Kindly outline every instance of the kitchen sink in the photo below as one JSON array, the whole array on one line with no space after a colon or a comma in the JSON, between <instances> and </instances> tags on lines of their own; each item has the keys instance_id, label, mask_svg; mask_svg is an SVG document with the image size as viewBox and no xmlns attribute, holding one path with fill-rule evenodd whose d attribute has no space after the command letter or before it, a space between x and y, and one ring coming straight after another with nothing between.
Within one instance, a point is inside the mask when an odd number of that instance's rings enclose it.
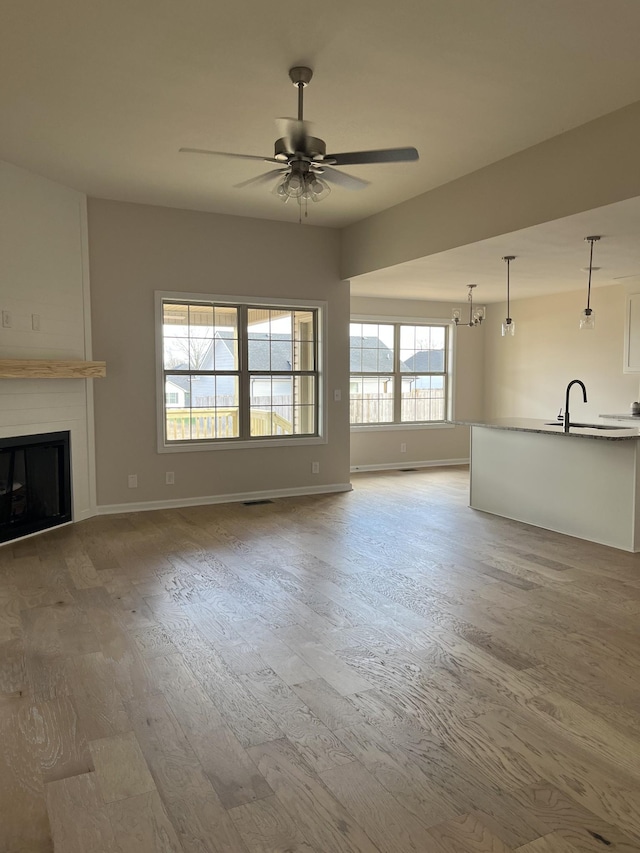
<instances>
[{"instance_id":1,"label":"kitchen sink","mask_svg":"<svg viewBox=\"0 0 640 853\"><path fill-rule=\"evenodd\" d=\"M606 430L621 430L628 429L631 427L625 426L615 426L599 424L575 423L570 423L570 429L575 428L589 429ZM555 421L546 423L543 425L550 426L555 426L561 428L565 428L562 422Z\"/></svg>"}]
</instances>

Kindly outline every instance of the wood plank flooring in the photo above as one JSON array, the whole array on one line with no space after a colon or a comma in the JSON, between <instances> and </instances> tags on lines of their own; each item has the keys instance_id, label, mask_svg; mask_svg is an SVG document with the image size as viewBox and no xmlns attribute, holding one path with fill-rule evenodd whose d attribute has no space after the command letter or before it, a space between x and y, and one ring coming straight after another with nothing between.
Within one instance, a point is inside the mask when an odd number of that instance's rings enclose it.
<instances>
[{"instance_id":1,"label":"wood plank flooring","mask_svg":"<svg viewBox=\"0 0 640 853\"><path fill-rule=\"evenodd\" d=\"M0 853L344 853L589 853L640 850L640 557L472 511L467 507L468 471L458 468L356 475L353 493L275 501L271 504L200 507L97 518L0 548Z\"/></svg>"}]
</instances>

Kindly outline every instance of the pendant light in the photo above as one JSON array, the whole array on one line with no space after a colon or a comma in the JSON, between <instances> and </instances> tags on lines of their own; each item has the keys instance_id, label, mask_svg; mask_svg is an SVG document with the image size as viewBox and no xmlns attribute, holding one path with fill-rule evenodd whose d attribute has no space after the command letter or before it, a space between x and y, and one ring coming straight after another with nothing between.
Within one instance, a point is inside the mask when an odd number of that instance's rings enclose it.
<instances>
[{"instance_id":1,"label":"pendant light","mask_svg":"<svg viewBox=\"0 0 640 853\"><path fill-rule=\"evenodd\" d=\"M502 256L507 265L507 315L502 324L502 336L506 337L515 335L515 324L510 315L510 262L515 259L516 256Z\"/></svg>"},{"instance_id":2,"label":"pendant light","mask_svg":"<svg viewBox=\"0 0 640 853\"><path fill-rule=\"evenodd\" d=\"M590 243L590 252L587 303L586 308L581 312L579 326L580 330L593 330L595 327L595 318L592 310L590 304L591 280L593 268L593 247L594 243L600 240L601 236L587 236L585 241Z\"/></svg>"},{"instance_id":3,"label":"pendant light","mask_svg":"<svg viewBox=\"0 0 640 853\"><path fill-rule=\"evenodd\" d=\"M461 325L472 327L479 325L481 325L485 317L485 309L482 307L474 309L473 302L473 289L478 285L474 284L468 284L468 295L467 299L469 304L469 320L466 324L461 322L461 313L459 309L453 309L452 318L456 326Z\"/></svg>"}]
</instances>

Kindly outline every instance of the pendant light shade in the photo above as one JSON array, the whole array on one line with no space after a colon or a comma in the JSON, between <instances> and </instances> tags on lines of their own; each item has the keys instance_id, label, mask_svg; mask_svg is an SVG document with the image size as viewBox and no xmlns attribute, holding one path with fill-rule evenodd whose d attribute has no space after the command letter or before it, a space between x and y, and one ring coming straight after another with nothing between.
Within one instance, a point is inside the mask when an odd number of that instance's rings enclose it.
<instances>
[{"instance_id":1,"label":"pendant light shade","mask_svg":"<svg viewBox=\"0 0 640 853\"><path fill-rule=\"evenodd\" d=\"M585 241L590 243L589 273L588 280L587 306L580 314L579 328L582 330L593 330L595 327L595 317L593 311L590 306L591 281L593 268L593 249L594 243L600 240L601 236L587 236Z\"/></svg>"},{"instance_id":2,"label":"pendant light shade","mask_svg":"<svg viewBox=\"0 0 640 853\"><path fill-rule=\"evenodd\" d=\"M507 315L502 324L502 336L506 337L515 336L515 323L511 317L510 306L510 262L515 259L515 256L502 256L507 265Z\"/></svg>"}]
</instances>

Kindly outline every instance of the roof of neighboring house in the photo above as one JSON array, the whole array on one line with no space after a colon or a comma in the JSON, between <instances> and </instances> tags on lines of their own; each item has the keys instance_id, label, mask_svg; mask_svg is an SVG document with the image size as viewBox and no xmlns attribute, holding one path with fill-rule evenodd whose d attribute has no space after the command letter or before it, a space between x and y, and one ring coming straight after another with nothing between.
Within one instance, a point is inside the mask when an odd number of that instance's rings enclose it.
<instances>
[{"instance_id":1,"label":"roof of neighboring house","mask_svg":"<svg viewBox=\"0 0 640 853\"><path fill-rule=\"evenodd\" d=\"M166 380L166 384L171 384L178 387L188 393L190 390L190 376L186 375L175 375L171 374ZM185 370L189 368L185 365L178 365L173 369L180 370Z\"/></svg>"},{"instance_id":2,"label":"roof of neighboring house","mask_svg":"<svg viewBox=\"0 0 640 853\"><path fill-rule=\"evenodd\" d=\"M250 333L249 340L251 369L266 371L272 370L285 372L291 369L291 339L285 335L269 335L265 333ZM350 336L350 369L352 373L366 373L393 372L393 352L376 336ZM403 364L409 372L422 373L444 371L444 350L422 350L404 360ZM188 392L190 389L189 376L171 375L169 381ZM216 342L222 344L231 354L231 348L228 342L233 339L233 332L216 332ZM213 368L211 354L213 349L209 347L202 360L202 370L209 370ZM173 370L189 370L187 363L182 363L174 366Z\"/></svg>"},{"instance_id":3,"label":"roof of neighboring house","mask_svg":"<svg viewBox=\"0 0 640 853\"><path fill-rule=\"evenodd\" d=\"M392 372L394 368L393 351L376 336L350 336L350 369L352 373L363 373ZM407 371L419 373L440 372L444 371L444 350L425 350L417 352L402 362Z\"/></svg>"},{"instance_id":4,"label":"roof of neighboring house","mask_svg":"<svg viewBox=\"0 0 640 853\"><path fill-rule=\"evenodd\" d=\"M248 336L249 358L249 366L251 370L263 370L286 371L292 369L292 342L290 337L284 335L250 332Z\"/></svg>"},{"instance_id":5,"label":"roof of neighboring house","mask_svg":"<svg viewBox=\"0 0 640 853\"><path fill-rule=\"evenodd\" d=\"M350 336L350 372L360 373L393 372L393 352L377 336Z\"/></svg>"},{"instance_id":6,"label":"roof of neighboring house","mask_svg":"<svg viewBox=\"0 0 640 853\"><path fill-rule=\"evenodd\" d=\"M408 371L417 373L426 372L442 372L444 369L444 350L425 350L417 352L403 362Z\"/></svg>"},{"instance_id":7,"label":"roof of neighboring house","mask_svg":"<svg viewBox=\"0 0 640 853\"><path fill-rule=\"evenodd\" d=\"M287 372L291 370L292 346L291 337L282 334L278 335L250 332L249 337L249 357L251 370ZM201 353L200 366L201 370L214 370L214 361L212 357L214 343L218 346L223 346L230 355L233 351L230 342L233 338L233 331L217 331L208 348ZM189 391L189 377L171 376L171 381L185 390ZM189 370L189 364L181 363L174 366L171 370ZM217 353L216 362L220 360L220 353Z\"/></svg>"},{"instance_id":8,"label":"roof of neighboring house","mask_svg":"<svg viewBox=\"0 0 640 853\"><path fill-rule=\"evenodd\" d=\"M267 371L271 370L285 372L292 370L292 340L290 336L285 334L273 334L253 332L249 332L248 337L249 359L249 370ZM227 342L233 338L233 331L217 331L216 336L232 351Z\"/></svg>"}]
</instances>

